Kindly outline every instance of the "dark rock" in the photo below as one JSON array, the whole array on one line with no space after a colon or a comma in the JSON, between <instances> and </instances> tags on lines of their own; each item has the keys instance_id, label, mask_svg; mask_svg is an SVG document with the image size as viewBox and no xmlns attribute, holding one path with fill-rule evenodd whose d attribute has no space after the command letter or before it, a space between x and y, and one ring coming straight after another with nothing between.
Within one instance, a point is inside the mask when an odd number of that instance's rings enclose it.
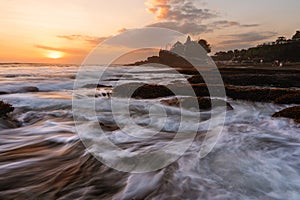
<instances>
[{"instance_id":1,"label":"dark rock","mask_svg":"<svg viewBox=\"0 0 300 200\"><path fill-rule=\"evenodd\" d=\"M81 87L84 88L93 88L91 89L96 88L111 88L111 86L99 84L87 84Z\"/></svg>"},{"instance_id":2,"label":"dark rock","mask_svg":"<svg viewBox=\"0 0 300 200\"><path fill-rule=\"evenodd\" d=\"M39 92L39 89L37 87L31 86L25 86L27 87L15 88L17 89L9 87L4 89L3 91L0 91L0 95L3 94L7 94L20 93L35 92Z\"/></svg>"},{"instance_id":3,"label":"dark rock","mask_svg":"<svg viewBox=\"0 0 300 200\"><path fill-rule=\"evenodd\" d=\"M197 106L195 107L195 100L199 101L198 102L198 105L200 110L208 110L212 108L212 106L217 107L219 107L226 106L227 110L233 110L233 107L227 102L223 100L218 99L214 99L202 97L194 98L196 97L190 97L182 99L181 103L184 108L193 108L197 108Z\"/></svg>"},{"instance_id":4,"label":"dark rock","mask_svg":"<svg viewBox=\"0 0 300 200\"><path fill-rule=\"evenodd\" d=\"M297 94L292 94L284 95L276 99L275 100L274 102L278 104L300 104L300 93L295 93Z\"/></svg>"},{"instance_id":5,"label":"dark rock","mask_svg":"<svg viewBox=\"0 0 300 200\"><path fill-rule=\"evenodd\" d=\"M184 84L174 84L166 86L169 88L177 95L192 96L203 97L207 96L218 97L225 97L225 90L223 85L213 84L214 85L200 84L190 84L192 85ZM210 94L209 88L210 90L214 92L214 94Z\"/></svg>"},{"instance_id":6,"label":"dark rock","mask_svg":"<svg viewBox=\"0 0 300 200\"><path fill-rule=\"evenodd\" d=\"M110 131L115 131L120 129L117 124L111 123L107 123L99 122L99 124L102 130L104 131L108 131L112 132Z\"/></svg>"},{"instance_id":7,"label":"dark rock","mask_svg":"<svg viewBox=\"0 0 300 200\"><path fill-rule=\"evenodd\" d=\"M170 88L176 95L191 96L208 96L209 94L207 86L204 84L193 85L183 84L171 84L166 87Z\"/></svg>"},{"instance_id":8,"label":"dark rock","mask_svg":"<svg viewBox=\"0 0 300 200\"><path fill-rule=\"evenodd\" d=\"M176 98L170 98L172 99L161 100L160 102L165 105L169 106L178 107L180 106L180 99Z\"/></svg>"},{"instance_id":9,"label":"dark rock","mask_svg":"<svg viewBox=\"0 0 300 200\"><path fill-rule=\"evenodd\" d=\"M290 99L294 95L294 99L290 101L297 102L297 96L300 95L300 90L289 89L281 88L264 88L244 87L234 86L224 85L226 86L220 85L209 85L209 87L213 90L215 94L210 94L207 85L202 83L203 84L193 84L191 85L196 95L196 96L201 97L209 96L214 97L223 97L224 89L225 86L226 96L227 96L233 99L239 100L243 100L259 102L274 102L277 98L282 97L286 95L289 95ZM183 96L185 92L184 86L181 86L181 92ZM188 86L185 86L187 91ZM176 86L177 89L180 86ZM192 96L194 95L189 95Z\"/></svg>"},{"instance_id":10,"label":"dark rock","mask_svg":"<svg viewBox=\"0 0 300 200\"><path fill-rule=\"evenodd\" d=\"M248 86L252 85L257 86L263 86L278 87L283 88L296 87L300 87L300 82L299 78L295 77L295 75L271 75L251 74L253 75L241 74L243 75L239 75L223 76L223 80L225 84L235 85L244 86Z\"/></svg>"},{"instance_id":11,"label":"dark rock","mask_svg":"<svg viewBox=\"0 0 300 200\"><path fill-rule=\"evenodd\" d=\"M6 103L2 101L0 101L0 118L8 117L7 116L7 114L14 111L14 107L10 104Z\"/></svg>"},{"instance_id":12,"label":"dark rock","mask_svg":"<svg viewBox=\"0 0 300 200\"><path fill-rule=\"evenodd\" d=\"M200 75L195 75L193 76L189 78L188 77L188 82L192 84L202 83L206 83L205 82L202 76Z\"/></svg>"},{"instance_id":13,"label":"dark rock","mask_svg":"<svg viewBox=\"0 0 300 200\"><path fill-rule=\"evenodd\" d=\"M180 106L186 109L191 109L210 110L212 107L213 104L216 107L226 106L226 109L229 110L233 110L233 108L228 102L218 99L214 99L203 97L188 97L186 98L181 98L183 99L176 98L165 100L161 100L161 103L165 105L177 107L181 107Z\"/></svg>"},{"instance_id":14,"label":"dark rock","mask_svg":"<svg viewBox=\"0 0 300 200\"><path fill-rule=\"evenodd\" d=\"M16 128L21 126L20 122L12 118L8 114L14 111L14 107L10 104L6 103L2 101L0 101L0 130L12 128Z\"/></svg>"},{"instance_id":15,"label":"dark rock","mask_svg":"<svg viewBox=\"0 0 300 200\"><path fill-rule=\"evenodd\" d=\"M192 68L185 67L187 68L181 68L177 69L179 68L176 69L179 73L187 75L199 75L199 72L196 68L192 67L194 68L190 67Z\"/></svg>"},{"instance_id":16,"label":"dark rock","mask_svg":"<svg viewBox=\"0 0 300 200\"><path fill-rule=\"evenodd\" d=\"M29 92L39 92L39 89L38 88L33 86L28 86L30 87L25 87L21 89L20 88L20 92L26 92L24 93Z\"/></svg>"},{"instance_id":17,"label":"dark rock","mask_svg":"<svg viewBox=\"0 0 300 200\"><path fill-rule=\"evenodd\" d=\"M186 59L178 55L177 54L170 51L164 50L160 50L159 55L161 65L162 64L173 67L193 67Z\"/></svg>"},{"instance_id":18,"label":"dark rock","mask_svg":"<svg viewBox=\"0 0 300 200\"><path fill-rule=\"evenodd\" d=\"M113 95L120 97L127 97L147 99L163 97L174 96L178 95L183 96L197 96L199 97L210 96L208 88L206 84L194 84L190 85L186 84L170 84L165 86L163 85L148 84L136 83L129 83L124 85L116 86L113 90ZM216 92L215 97L225 97L220 94L224 94L224 87L221 85L210 85L209 87Z\"/></svg>"},{"instance_id":19,"label":"dark rock","mask_svg":"<svg viewBox=\"0 0 300 200\"><path fill-rule=\"evenodd\" d=\"M107 88L111 88L112 86L100 84L97 84L97 88L104 88L102 87Z\"/></svg>"},{"instance_id":20,"label":"dark rock","mask_svg":"<svg viewBox=\"0 0 300 200\"><path fill-rule=\"evenodd\" d=\"M147 60L148 63L160 63L160 58L157 56L150 56L152 57L148 57Z\"/></svg>"},{"instance_id":21,"label":"dark rock","mask_svg":"<svg viewBox=\"0 0 300 200\"><path fill-rule=\"evenodd\" d=\"M290 89L268 88L260 88L246 87L226 86L226 93L228 97L235 99L251 101L262 102L272 102L276 100L278 98L285 95L295 94L299 93L299 91Z\"/></svg>"},{"instance_id":22,"label":"dark rock","mask_svg":"<svg viewBox=\"0 0 300 200\"><path fill-rule=\"evenodd\" d=\"M137 83L127 83L129 84L125 84L118 86L115 87L112 92L114 96L123 97L125 97L130 98L128 97L136 98L149 99L161 97L174 96L174 93L169 89L166 86L160 85Z\"/></svg>"},{"instance_id":23,"label":"dark rock","mask_svg":"<svg viewBox=\"0 0 300 200\"><path fill-rule=\"evenodd\" d=\"M0 130L6 129L17 128L21 126L20 122L17 121L13 119L5 118L7 119L1 119L0 117Z\"/></svg>"},{"instance_id":24,"label":"dark rock","mask_svg":"<svg viewBox=\"0 0 300 200\"><path fill-rule=\"evenodd\" d=\"M130 83L115 87L113 90L113 95L121 97L128 97L146 99L173 96L186 96L209 97L207 96L216 97L224 97L224 85L209 85L210 89L212 89L215 94L210 94L207 84L194 84L190 85L186 84L171 84L166 86L162 85L156 85L136 83ZM300 96L300 92L299 90L279 88L259 88L247 87L229 86L225 86L226 95L233 99L261 102L273 102L277 99L286 95L291 95L287 97L295 95L293 102L295 102L298 94Z\"/></svg>"},{"instance_id":25,"label":"dark rock","mask_svg":"<svg viewBox=\"0 0 300 200\"><path fill-rule=\"evenodd\" d=\"M226 97L224 85L220 85L216 84L212 85L200 84L193 84L192 86L195 92L196 96L200 97L203 96L220 97ZM210 93L212 90L214 94Z\"/></svg>"},{"instance_id":26,"label":"dark rock","mask_svg":"<svg viewBox=\"0 0 300 200\"><path fill-rule=\"evenodd\" d=\"M272 117L276 117L276 118L280 117L292 119L297 122L300 123L300 106L293 106L295 107L290 107L283 110L275 113L275 114L272 115Z\"/></svg>"},{"instance_id":27,"label":"dark rock","mask_svg":"<svg viewBox=\"0 0 300 200\"><path fill-rule=\"evenodd\" d=\"M267 70L257 69L256 71L253 69L241 69L238 71L231 69L220 69L220 73L222 77L224 84L230 85L243 86L259 86L274 87L285 88L296 87L300 87L299 71L283 71ZM198 74L191 77L187 80L192 84L205 83L201 75ZM206 77L213 79L214 75L206 74ZM186 73L191 73L190 71ZM182 71L183 73L186 71ZM179 71L181 70L176 70Z\"/></svg>"}]
</instances>

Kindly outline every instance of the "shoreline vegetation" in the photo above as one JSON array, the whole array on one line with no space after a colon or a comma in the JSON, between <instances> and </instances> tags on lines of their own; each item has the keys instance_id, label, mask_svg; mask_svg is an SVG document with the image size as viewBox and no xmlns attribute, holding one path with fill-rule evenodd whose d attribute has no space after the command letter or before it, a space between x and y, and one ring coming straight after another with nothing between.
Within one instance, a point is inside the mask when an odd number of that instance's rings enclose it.
<instances>
[{"instance_id":1,"label":"shoreline vegetation","mask_svg":"<svg viewBox=\"0 0 300 200\"><path fill-rule=\"evenodd\" d=\"M246 66L250 65L259 66L273 66L283 67L284 65L291 66L300 66L300 31L296 31L295 35L293 35L291 39L286 39L286 37L281 36L275 41L262 44L247 49L223 51L217 52L211 57L218 67L227 66ZM189 35L185 43L177 42L168 50L161 49L158 56L153 56L149 57L145 60L129 64L126 66L133 66L154 63L166 65L172 67L183 67L185 68L192 67L188 61L184 59L190 55L195 53L197 46L201 46L206 53L211 53L211 47L209 43L205 40L201 39L197 41L192 41ZM204 53L199 50L199 54Z\"/></svg>"}]
</instances>

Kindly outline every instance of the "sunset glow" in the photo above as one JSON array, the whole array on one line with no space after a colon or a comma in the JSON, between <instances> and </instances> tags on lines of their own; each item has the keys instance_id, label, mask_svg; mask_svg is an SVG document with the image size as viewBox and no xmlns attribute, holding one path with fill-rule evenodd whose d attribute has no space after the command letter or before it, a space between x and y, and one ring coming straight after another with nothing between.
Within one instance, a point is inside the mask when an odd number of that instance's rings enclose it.
<instances>
[{"instance_id":1,"label":"sunset glow","mask_svg":"<svg viewBox=\"0 0 300 200\"><path fill-rule=\"evenodd\" d=\"M147 27L160 27L174 30L191 35L193 39L204 38L211 44L213 53L225 50L246 48L267 42L273 41L280 36L291 37L299 27L298 16L298 9L300 5L300 1L290 0L286 1L272 0L248 2L232 0L224 1L219 0L211 1L203 0L195 1L187 0L183 2L172 0L129 0L123 1L111 0L109 4L105 0L92 1L88 4L85 0L71 1L46 0L42 1L31 0L25 1L18 0L14 1L1 0L0 17L1 32L0 36L1 46L0 62L49 62L54 61L64 63L81 63L91 50L101 42L125 30ZM190 14L185 14L186 10L190 10ZM255 15L248 11L255 10Z\"/></svg>"},{"instance_id":2,"label":"sunset glow","mask_svg":"<svg viewBox=\"0 0 300 200\"><path fill-rule=\"evenodd\" d=\"M54 51L53 52L49 52L47 55L48 58L54 59L58 59L63 57L63 53L62 52Z\"/></svg>"}]
</instances>

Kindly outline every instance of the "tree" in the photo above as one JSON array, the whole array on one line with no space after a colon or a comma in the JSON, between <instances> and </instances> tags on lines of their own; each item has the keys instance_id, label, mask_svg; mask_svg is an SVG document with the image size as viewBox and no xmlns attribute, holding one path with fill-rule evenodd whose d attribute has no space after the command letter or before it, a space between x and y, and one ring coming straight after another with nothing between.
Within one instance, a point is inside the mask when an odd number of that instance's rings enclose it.
<instances>
[{"instance_id":1,"label":"tree","mask_svg":"<svg viewBox=\"0 0 300 200\"><path fill-rule=\"evenodd\" d=\"M296 33L292 38L292 40L300 40L300 31L296 31Z\"/></svg>"},{"instance_id":2,"label":"tree","mask_svg":"<svg viewBox=\"0 0 300 200\"><path fill-rule=\"evenodd\" d=\"M202 46L206 51L208 53L212 52L211 51L210 43L209 45L208 42L206 40L202 39L201 38L198 42L198 44Z\"/></svg>"},{"instance_id":3,"label":"tree","mask_svg":"<svg viewBox=\"0 0 300 200\"><path fill-rule=\"evenodd\" d=\"M236 48L234 51L235 56L238 56L239 52L238 48L237 50Z\"/></svg>"},{"instance_id":4,"label":"tree","mask_svg":"<svg viewBox=\"0 0 300 200\"><path fill-rule=\"evenodd\" d=\"M282 37L278 37L277 41L276 39L276 44L282 44L286 42L287 41L285 37L281 36Z\"/></svg>"}]
</instances>

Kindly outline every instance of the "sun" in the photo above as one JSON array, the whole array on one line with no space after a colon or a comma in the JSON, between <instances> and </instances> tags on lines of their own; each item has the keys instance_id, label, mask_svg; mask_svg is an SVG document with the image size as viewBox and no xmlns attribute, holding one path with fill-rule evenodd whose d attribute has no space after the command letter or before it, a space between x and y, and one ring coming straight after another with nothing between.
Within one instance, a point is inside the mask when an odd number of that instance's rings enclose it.
<instances>
[{"instance_id":1,"label":"sun","mask_svg":"<svg viewBox=\"0 0 300 200\"><path fill-rule=\"evenodd\" d=\"M58 59L62 57L63 57L63 53L58 51L52 51L46 54L48 55L45 55L49 58L54 59Z\"/></svg>"}]
</instances>

